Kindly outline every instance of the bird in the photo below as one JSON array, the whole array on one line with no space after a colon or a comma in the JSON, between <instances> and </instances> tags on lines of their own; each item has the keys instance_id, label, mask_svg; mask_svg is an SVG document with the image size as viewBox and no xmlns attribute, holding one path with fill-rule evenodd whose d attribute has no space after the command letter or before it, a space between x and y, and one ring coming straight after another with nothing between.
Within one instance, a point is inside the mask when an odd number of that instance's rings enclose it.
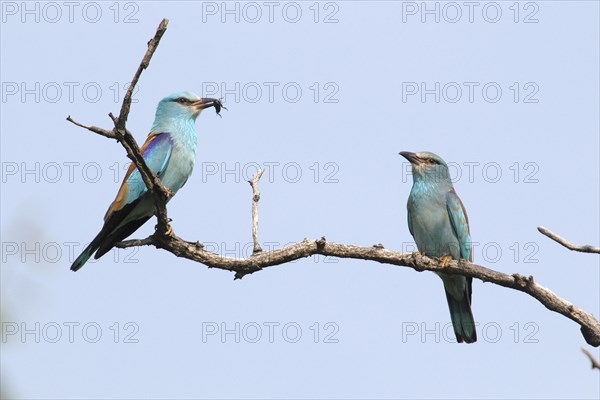
<instances>
[{"instance_id":1,"label":"bird","mask_svg":"<svg viewBox=\"0 0 600 400\"><path fill-rule=\"evenodd\" d=\"M416 243L419 253L440 258L443 264L447 264L451 259L472 261L472 248L468 217L464 206L454 188L446 162L439 156L430 152L411 152L403 151L399 153L411 163L413 180L413 184L407 203L407 212L409 230ZM471 308L472 286L472 277L438 273L443 283L457 342L474 343L477 339L475 324Z\"/></svg>"},{"instance_id":2,"label":"bird","mask_svg":"<svg viewBox=\"0 0 600 400\"><path fill-rule=\"evenodd\" d=\"M147 138L140 150L147 165L159 178L164 186L174 195L185 184L192 172L196 158L197 138L194 122L202 110L214 106L218 115L222 106L220 99L202 98L191 92L184 91L169 95L161 100L157 106L154 122ZM132 234L154 215L155 207L154 202L146 187L138 170L132 162L127 172L114 200L105 214L103 227L91 242L75 260L70 268L74 272L83 267L93 254L95 259L102 257L118 243Z\"/></svg>"}]
</instances>

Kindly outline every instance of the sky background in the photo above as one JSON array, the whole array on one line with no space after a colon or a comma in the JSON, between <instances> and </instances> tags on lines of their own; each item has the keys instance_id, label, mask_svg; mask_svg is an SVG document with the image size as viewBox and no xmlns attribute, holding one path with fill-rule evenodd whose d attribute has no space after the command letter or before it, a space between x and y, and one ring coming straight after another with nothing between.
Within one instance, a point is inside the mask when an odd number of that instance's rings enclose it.
<instances>
[{"instance_id":1,"label":"sky background","mask_svg":"<svg viewBox=\"0 0 600 400\"><path fill-rule=\"evenodd\" d=\"M456 186L470 216L475 262L503 272L533 275L537 282L598 317L600 312L598 256L571 252L536 232L541 224L579 244L599 244L599 4L595 1L477 2L472 9L462 3L429 2L425 13L421 2L365 1L245 3L191 2L2 3L1 48L1 245L2 393L10 398L599 398L600 377L579 349L587 346L576 323L548 310L528 295L474 280L472 310L479 327L476 345L456 345L441 280L431 273L361 261L315 257L268 269L234 282L232 274L206 267L149 247L114 251L75 274L68 270L72 261L101 228L103 215L114 197L128 164L122 146L66 122L67 114L83 123L111 128L107 112L117 113L126 87L162 17L170 20L169 27L136 91L128 125L140 144L151 126L157 101L175 91L189 90L208 97L223 97L228 110L219 118L211 108L196 121L199 143L195 172L168 207L175 232L184 239L203 241L208 249L234 257L246 257L251 250L251 190L246 182L260 165L268 168L261 181L260 238L264 248L278 248L306 237L367 246L380 242L390 249L413 251L414 245L406 224L406 202L412 183L408 163L397 152L431 150L449 162ZM141 239L154 230L151 221L133 236Z\"/></svg>"}]
</instances>

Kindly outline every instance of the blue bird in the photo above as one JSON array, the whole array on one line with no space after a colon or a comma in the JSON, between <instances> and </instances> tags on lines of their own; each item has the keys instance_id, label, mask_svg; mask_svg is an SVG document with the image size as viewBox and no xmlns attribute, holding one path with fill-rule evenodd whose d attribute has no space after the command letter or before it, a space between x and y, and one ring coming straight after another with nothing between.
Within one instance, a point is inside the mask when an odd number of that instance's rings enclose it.
<instances>
[{"instance_id":1,"label":"blue bird","mask_svg":"<svg viewBox=\"0 0 600 400\"><path fill-rule=\"evenodd\" d=\"M174 194L185 184L192 172L196 157L197 139L195 128L195 121L201 110L214 106L218 113L221 107L219 99L201 98L190 92L179 92L164 98L158 104L154 122L146 141L140 149L148 166L161 180L163 184ZM71 266L71 270L78 271L95 252L94 258L98 259L113 248L115 244L125 239L133 233L154 215L155 208L153 200L149 194L140 173L132 162L115 199L105 214L103 228Z\"/></svg>"},{"instance_id":2,"label":"blue bird","mask_svg":"<svg viewBox=\"0 0 600 400\"><path fill-rule=\"evenodd\" d=\"M425 255L439 257L445 264L452 259L461 259L472 261L472 248L467 213L451 182L447 165L441 157L429 152L399 152L412 164L413 184L407 204L409 230L415 241L419 252ZM477 340L474 320L471 309L472 278L468 277L438 273L443 282L452 322L457 342L473 343Z\"/></svg>"}]
</instances>

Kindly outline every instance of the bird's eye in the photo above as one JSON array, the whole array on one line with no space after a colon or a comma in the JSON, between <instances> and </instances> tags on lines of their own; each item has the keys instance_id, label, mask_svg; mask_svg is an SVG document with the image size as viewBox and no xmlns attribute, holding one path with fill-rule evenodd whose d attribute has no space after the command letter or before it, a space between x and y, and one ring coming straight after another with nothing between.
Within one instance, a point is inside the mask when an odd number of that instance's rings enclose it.
<instances>
[{"instance_id":1,"label":"bird's eye","mask_svg":"<svg viewBox=\"0 0 600 400\"><path fill-rule=\"evenodd\" d=\"M187 103L187 99L183 98L179 98L178 97L177 102L181 104L185 104Z\"/></svg>"}]
</instances>

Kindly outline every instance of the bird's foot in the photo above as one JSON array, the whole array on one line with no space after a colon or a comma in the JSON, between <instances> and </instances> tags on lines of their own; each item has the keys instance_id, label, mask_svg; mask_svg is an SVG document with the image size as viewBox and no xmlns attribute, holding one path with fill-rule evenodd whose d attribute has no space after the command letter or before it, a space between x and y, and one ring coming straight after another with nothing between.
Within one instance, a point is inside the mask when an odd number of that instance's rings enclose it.
<instances>
[{"instance_id":1,"label":"bird's foot","mask_svg":"<svg viewBox=\"0 0 600 400\"><path fill-rule=\"evenodd\" d=\"M416 251L411 254L416 257L424 256L424 253L423 253L419 251Z\"/></svg>"},{"instance_id":2,"label":"bird's foot","mask_svg":"<svg viewBox=\"0 0 600 400\"><path fill-rule=\"evenodd\" d=\"M172 228L170 224L167 224L167 229L165 233L168 236L173 236L174 233Z\"/></svg>"},{"instance_id":3,"label":"bird's foot","mask_svg":"<svg viewBox=\"0 0 600 400\"><path fill-rule=\"evenodd\" d=\"M446 267L448 266L453 259L452 256L443 256L439 258L441 262L441 266L445 268Z\"/></svg>"}]
</instances>

